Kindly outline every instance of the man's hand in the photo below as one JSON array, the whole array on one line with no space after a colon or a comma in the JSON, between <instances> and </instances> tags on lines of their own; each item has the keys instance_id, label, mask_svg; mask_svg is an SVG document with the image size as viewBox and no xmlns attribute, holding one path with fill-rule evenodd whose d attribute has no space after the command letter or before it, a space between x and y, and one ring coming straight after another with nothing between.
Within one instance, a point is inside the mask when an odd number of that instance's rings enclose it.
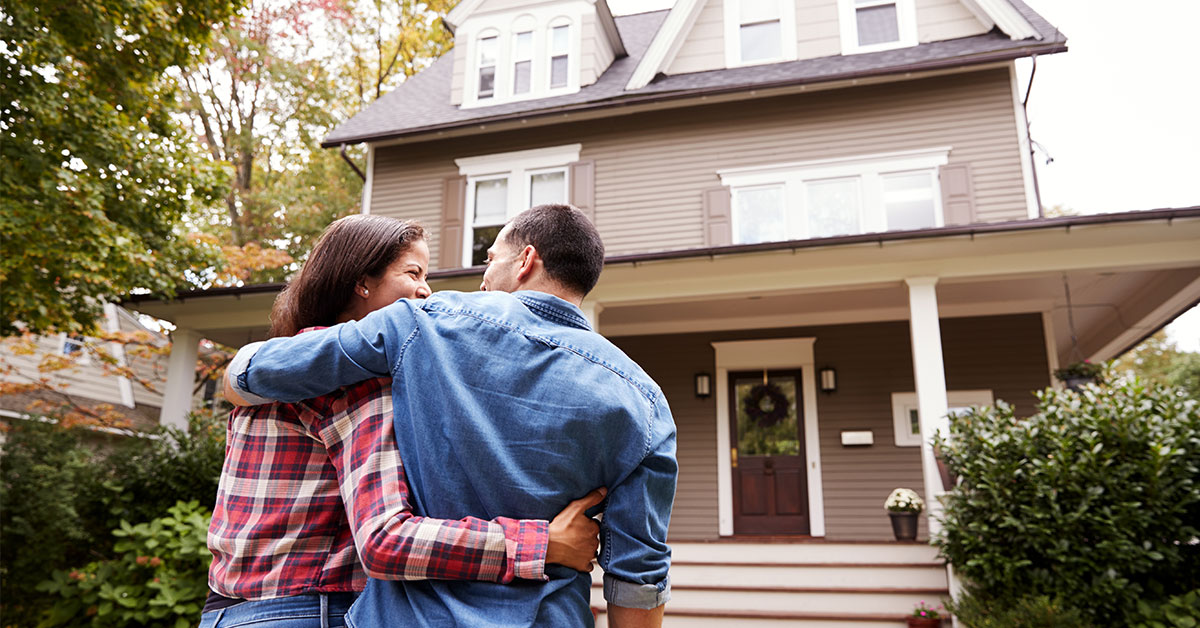
<instances>
[{"instance_id":1,"label":"man's hand","mask_svg":"<svg viewBox=\"0 0 1200 628\"><path fill-rule=\"evenodd\" d=\"M608 492L605 488L597 488L583 498L573 501L549 523L549 538L546 562L563 565L582 572L591 572L593 568L592 560L596 555L599 545L599 526L597 522L584 514L586 510L602 502Z\"/></svg>"},{"instance_id":2,"label":"man's hand","mask_svg":"<svg viewBox=\"0 0 1200 628\"><path fill-rule=\"evenodd\" d=\"M222 376L223 386L223 393L226 400L234 406L250 406L252 404L239 395L230 382L230 376L227 370Z\"/></svg>"}]
</instances>

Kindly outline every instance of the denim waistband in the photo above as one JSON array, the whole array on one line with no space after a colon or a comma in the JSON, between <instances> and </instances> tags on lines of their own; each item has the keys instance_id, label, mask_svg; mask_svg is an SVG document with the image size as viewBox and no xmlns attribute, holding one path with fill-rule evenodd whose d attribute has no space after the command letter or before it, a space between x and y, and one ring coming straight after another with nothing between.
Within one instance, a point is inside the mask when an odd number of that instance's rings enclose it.
<instances>
[{"instance_id":1,"label":"denim waistband","mask_svg":"<svg viewBox=\"0 0 1200 628\"><path fill-rule=\"evenodd\" d=\"M322 594L314 593L263 600L246 601L211 613L220 613L220 625L235 625L246 622L309 616L316 618L321 617L322 607ZM357 597L357 593L344 592L324 594L327 599L325 607L329 616L340 616L346 613Z\"/></svg>"}]
</instances>

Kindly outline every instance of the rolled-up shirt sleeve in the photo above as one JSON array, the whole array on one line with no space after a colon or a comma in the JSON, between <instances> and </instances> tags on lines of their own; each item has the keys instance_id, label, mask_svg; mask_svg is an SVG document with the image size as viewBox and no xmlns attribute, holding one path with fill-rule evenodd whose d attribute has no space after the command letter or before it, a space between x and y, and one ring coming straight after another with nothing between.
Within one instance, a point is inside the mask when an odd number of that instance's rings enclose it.
<instances>
[{"instance_id":1,"label":"rolled-up shirt sleeve","mask_svg":"<svg viewBox=\"0 0 1200 628\"><path fill-rule=\"evenodd\" d=\"M402 300L374 312L358 321L351 321L323 329L284 338L276 338L244 347L230 364L228 378L232 387L246 400L258 404L274 401L295 402L327 394L339 388L377 377L392 376L399 356L388 353L404 345L404 339L415 335L420 301ZM389 338L402 340L388 343Z\"/></svg>"},{"instance_id":2,"label":"rolled-up shirt sleeve","mask_svg":"<svg viewBox=\"0 0 1200 628\"><path fill-rule=\"evenodd\" d=\"M675 491L678 472L674 423L665 403L660 401L650 432L648 451L639 466L619 485L611 489L601 525L602 548L599 562L604 571L604 597L610 604L630 608L651 609L665 604L670 598L670 551L666 538Z\"/></svg>"}]
</instances>

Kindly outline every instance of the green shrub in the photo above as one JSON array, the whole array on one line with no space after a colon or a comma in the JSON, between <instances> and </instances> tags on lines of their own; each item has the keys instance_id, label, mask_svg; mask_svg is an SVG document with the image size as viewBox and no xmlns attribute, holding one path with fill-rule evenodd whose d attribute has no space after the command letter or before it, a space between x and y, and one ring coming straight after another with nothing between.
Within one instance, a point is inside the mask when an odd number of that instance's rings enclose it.
<instances>
[{"instance_id":1,"label":"green shrub","mask_svg":"<svg viewBox=\"0 0 1200 628\"><path fill-rule=\"evenodd\" d=\"M995 608L1036 593L1058 599L1067 608L1078 609L1097 625L1126 625L1137 616L1138 600L1156 601L1200 586L1200 545L1191 542L1200 532L1200 403L1178 391L1121 380L1108 387L1089 386L1080 392L1047 390L1039 395L1038 413L1027 419L1015 419L1010 407L1002 406L961 416L951 423L950 441L938 443L948 465L963 481L945 497L944 530L935 542L960 575Z\"/></svg>"},{"instance_id":2,"label":"green shrub","mask_svg":"<svg viewBox=\"0 0 1200 628\"><path fill-rule=\"evenodd\" d=\"M1014 601L1003 603L988 600L986 596L966 593L950 604L950 609L962 625L968 628L1092 628L1093 624L1086 620L1078 610L1066 607L1061 601L1044 596L1031 596L1019 598Z\"/></svg>"},{"instance_id":3,"label":"green shrub","mask_svg":"<svg viewBox=\"0 0 1200 628\"><path fill-rule=\"evenodd\" d=\"M188 433L164 428L156 438L126 438L117 443L97 449L94 435L80 428L68 429L33 421L16 421L10 429L0 457L0 614L5 626L34 626L59 598L38 591L35 586L55 572L111 558L111 531L123 521L149 521L163 516L178 501L193 501L209 507L214 503L224 451L224 418L193 417Z\"/></svg>"},{"instance_id":4,"label":"green shrub","mask_svg":"<svg viewBox=\"0 0 1200 628\"><path fill-rule=\"evenodd\" d=\"M1200 625L1200 588L1170 598L1165 602L1156 606L1143 601L1139 602L1139 611L1142 617L1140 621L1133 624L1133 628L1195 628Z\"/></svg>"},{"instance_id":5,"label":"green shrub","mask_svg":"<svg viewBox=\"0 0 1200 628\"><path fill-rule=\"evenodd\" d=\"M113 626L134 626L187 628L199 617L207 594L207 572L211 556L206 545L206 536L211 514L194 501L180 502L168 510L168 516L132 526L126 520L111 534L118 539L113 548L114 558L93 562L79 569L55 571L52 578L38 585L39 590L57 597L53 610L41 626L91 626L97 628Z\"/></svg>"}]
</instances>

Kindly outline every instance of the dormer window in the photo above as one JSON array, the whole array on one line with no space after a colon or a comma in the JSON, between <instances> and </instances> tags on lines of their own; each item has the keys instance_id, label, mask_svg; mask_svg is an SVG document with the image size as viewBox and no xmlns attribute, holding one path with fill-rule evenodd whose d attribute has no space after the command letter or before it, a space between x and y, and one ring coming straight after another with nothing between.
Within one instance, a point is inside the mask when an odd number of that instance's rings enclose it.
<instances>
[{"instance_id":1,"label":"dormer window","mask_svg":"<svg viewBox=\"0 0 1200 628\"><path fill-rule=\"evenodd\" d=\"M914 0L839 0L841 31L843 54L851 54L886 50L917 45L917 35Z\"/></svg>"},{"instance_id":2,"label":"dormer window","mask_svg":"<svg viewBox=\"0 0 1200 628\"><path fill-rule=\"evenodd\" d=\"M569 34L570 26L564 24L551 27L550 48L550 88L554 89L567 87L568 83L569 57L570 43Z\"/></svg>"},{"instance_id":3,"label":"dormer window","mask_svg":"<svg viewBox=\"0 0 1200 628\"><path fill-rule=\"evenodd\" d=\"M778 62L797 59L794 2L787 0L728 0L724 3L725 19L726 59L728 67Z\"/></svg>"},{"instance_id":4,"label":"dormer window","mask_svg":"<svg viewBox=\"0 0 1200 628\"><path fill-rule=\"evenodd\" d=\"M533 31L515 33L513 41L513 95L526 94L530 92L532 85L533 45Z\"/></svg>"},{"instance_id":5,"label":"dormer window","mask_svg":"<svg viewBox=\"0 0 1200 628\"><path fill-rule=\"evenodd\" d=\"M494 97L495 91L496 65L498 54L498 37L494 35L482 37L478 40L478 72L479 76L478 89L478 97L481 99Z\"/></svg>"}]
</instances>

